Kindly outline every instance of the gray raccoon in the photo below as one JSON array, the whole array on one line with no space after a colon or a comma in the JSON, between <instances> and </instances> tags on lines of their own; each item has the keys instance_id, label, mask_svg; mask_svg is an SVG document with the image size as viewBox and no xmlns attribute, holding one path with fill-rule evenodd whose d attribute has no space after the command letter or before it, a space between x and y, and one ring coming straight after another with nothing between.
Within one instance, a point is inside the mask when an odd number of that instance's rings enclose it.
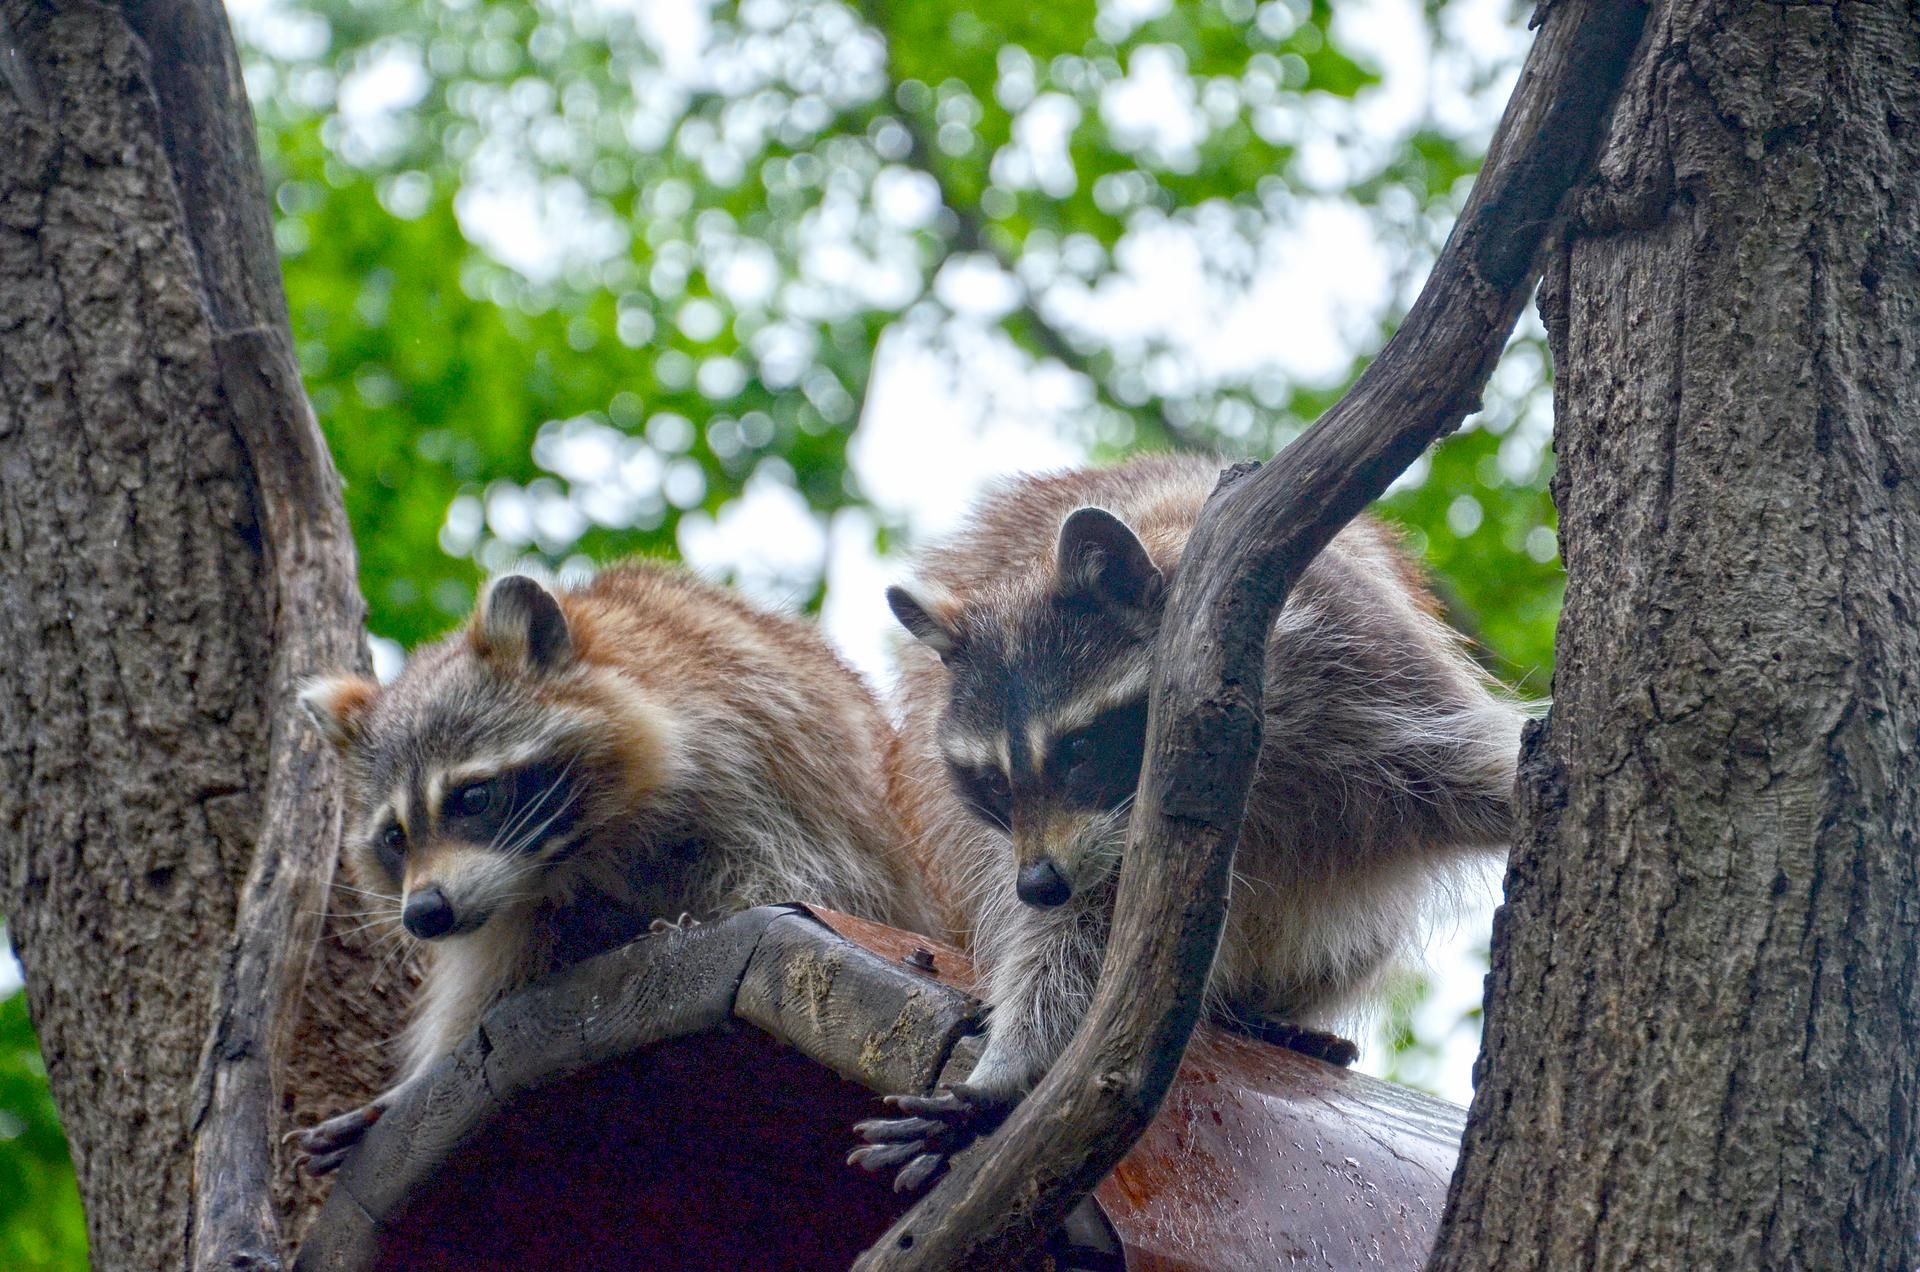
<instances>
[{"instance_id":1,"label":"gray raccoon","mask_svg":"<svg viewBox=\"0 0 1920 1272\"><path fill-rule=\"evenodd\" d=\"M812 901L912 929L925 924L894 781L897 735L873 695L806 624L757 611L729 593L677 570L633 562L604 571L580 588L551 591L523 575L494 581L464 629L415 653L391 686L343 675L310 682L302 701L345 758L349 788L344 870L365 893L387 898L404 930L426 944L425 976L403 1046L402 1087L464 1039L494 1000L527 981L643 934L653 922L771 902ZM315 1173L332 1169L399 1089L297 1136Z\"/></svg>"},{"instance_id":2,"label":"gray raccoon","mask_svg":"<svg viewBox=\"0 0 1920 1272\"><path fill-rule=\"evenodd\" d=\"M1087 1009L1104 951L1130 806L1142 761L1151 652L1170 578L1222 465L1202 457L1149 457L1114 468L1012 480L987 497L960 532L921 555L912 587L889 590L890 607L917 643L902 651L899 702L910 766L920 771L921 818L941 852L929 868L946 886L940 922L976 955L993 1009L987 1043L967 1084L956 1095L895 1102L921 1117L982 1126L1006 1111L1060 1054ZM1272 631L1266 661L1264 740L1237 849L1228 918L1207 990L1211 1015L1276 1025L1271 1033L1338 1060L1351 1060L1351 1046L1321 1032L1352 1024L1415 935L1435 884L1473 855L1504 852L1510 833L1515 762L1524 714L1472 663L1388 530L1363 517L1337 536L1299 580ZM935 1170L944 1140L922 1120L863 1124L862 1133L878 1146L855 1153L871 1169L928 1156L902 1175L903 1187Z\"/></svg>"}]
</instances>

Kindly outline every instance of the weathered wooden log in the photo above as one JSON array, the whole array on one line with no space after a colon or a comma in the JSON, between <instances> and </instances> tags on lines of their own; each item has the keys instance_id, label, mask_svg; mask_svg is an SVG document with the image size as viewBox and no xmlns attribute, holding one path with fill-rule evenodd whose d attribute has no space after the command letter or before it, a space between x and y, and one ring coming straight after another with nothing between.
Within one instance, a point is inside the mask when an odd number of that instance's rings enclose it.
<instances>
[{"instance_id":1,"label":"weathered wooden log","mask_svg":"<svg viewBox=\"0 0 1920 1272\"><path fill-rule=\"evenodd\" d=\"M920 1090L963 1076L982 1017L964 956L901 931L802 907L762 907L712 925L659 934L579 965L498 1005L472 1038L378 1122L344 1168L296 1266L315 1272L405 1269L843 1268L907 1209L909 1200L844 1162L853 1121L882 1112L879 1093ZM1059 1267L1179 1270L1272 1268L1303 1257L1336 1264L1417 1268L1434 1235L1462 1124L1461 1109L1265 1044L1203 1028L1162 1115L1086 1206L1072 1214L1046 1248Z\"/></svg>"}]
</instances>

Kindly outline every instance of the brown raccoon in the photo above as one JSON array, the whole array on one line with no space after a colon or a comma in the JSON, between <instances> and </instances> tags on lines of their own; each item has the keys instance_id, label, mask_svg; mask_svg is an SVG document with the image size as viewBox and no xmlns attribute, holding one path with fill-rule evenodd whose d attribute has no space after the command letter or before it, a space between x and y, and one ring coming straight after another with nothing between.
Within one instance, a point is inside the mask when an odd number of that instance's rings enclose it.
<instances>
[{"instance_id":1,"label":"brown raccoon","mask_svg":"<svg viewBox=\"0 0 1920 1272\"><path fill-rule=\"evenodd\" d=\"M641 935L651 922L780 901L812 901L912 929L925 923L891 783L897 735L866 687L806 624L756 611L729 593L674 569L635 562L606 570L582 587L550 591L526 576L501 577L486 590L467 628L416 652L390 687L343 676L311 682L302 699L347 760L349 801L345 864L351 882L388 902L408 933L427 944L425 977L404 1046L403 1086L469 1034L492 1001L528 980ZM313 1170L329 1170L392 1097L301 1133Z\"/></svg>"},{"instance_id":2,"label":"brown raccoon","mask_svg":"<svg viewBox=\"0 0 1920 1272\"><path fill-rule=\"evenodd\" d=\"M954 886L939 920L977 955L993 1009L987 1045L965 1088L944 1097L896 1102L923 1118L863 1125L874 1147L856 1153L871 1169L917 1159L899 1181L909 1187L937 1170L941 1155L1002 1116L1060 1054L1084 1014L1099 971L1143 748L1150 658L1170 577L1222 464L1203 457L1152 457L1113 468L1013 480L986 497L962 531L920 556L914 586L889 590L891 608L918 643L903 651L899 695L910 771L918 771L921 818L944 857L932 869ZM1521 710L1498 694L1436 614L1418 573L1383 527L1363 517L1336 537L1298 582L1271 633L1266 660L1264 741L1237 850L1229 915L1208 988L1210 1011L1345 1062L1353 1047L1323 1032L1348 1025L1415 934L1426 902L1451 865L1507 846Z\"/></svg>"}]
</instances>

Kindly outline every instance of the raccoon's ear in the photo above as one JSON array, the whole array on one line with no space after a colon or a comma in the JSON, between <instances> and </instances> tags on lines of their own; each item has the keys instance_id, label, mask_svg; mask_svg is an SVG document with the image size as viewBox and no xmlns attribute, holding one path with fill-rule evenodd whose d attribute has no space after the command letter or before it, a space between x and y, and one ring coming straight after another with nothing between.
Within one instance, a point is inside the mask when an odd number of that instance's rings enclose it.
<instances>
[{"instance_id":1,"label":"raccoon's ear","mask_svg":"<svg viewBox=\"0 0 1920 1272\"><path fill-rule=\"evenodd\" d=\"M299 693L299 701L326 738L339 750L344 752L362 736L366 718L380 692L377 683L360 676L344 674L312 678L303 683Z\"/></svg>"},{"instance_id":2,"label":"raccoon's ear","mask_svg":"<svg viewBox=\"0 0 1920 1272\"><path fill-rule=\"evenodd\" d=\"M1133 531L1113 514L1097 507L1083 507L1070 514L1062 525L1057 546L1057 576L1064 593L1088 595L1108 605L1146 610L1157 605L1163 592L1164 578Z\"/></svg>"},{"instance_id":3,"label":"raccoon's ear","mask_svg":"<svg viewBox=\"0 0 1920 1272\"><path fill-rule=\"evenodd\" d=\"M930 609L904 588L892 585L886 592L886 599L894 615L914 638L934 651L944 660L954 653L959 645L958 633L934 615Z\"/></svg>"},{"instance_id":4,"label":"raccoon's ear","mask_svg":"<svg viewBox=\"0 0 1920 1272\"><path fill-rule=\"evenodd\" d=\"M473 638L480 653L522 663L534 671L551 672L566 666L573 657L573 644L567 622L552 594L530 577L511 574L494 581L483 595L474 620Z\"/></svg>"}]
</instances>

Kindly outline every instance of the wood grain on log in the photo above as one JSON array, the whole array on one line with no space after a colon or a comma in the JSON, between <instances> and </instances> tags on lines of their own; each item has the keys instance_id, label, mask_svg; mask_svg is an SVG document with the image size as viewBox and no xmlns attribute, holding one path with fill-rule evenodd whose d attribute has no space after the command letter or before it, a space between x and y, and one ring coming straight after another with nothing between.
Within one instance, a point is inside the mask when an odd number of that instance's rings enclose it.
<instances>
[{"instance_id":1,"label":"wood grain on log","mask_svg":"<svg viewBox=\"0 0 1920 1272\"><path fill-rule=\"evenodd\" d=\"M1263 470L1225 482L1204 510L1178 570L1161 632L1152 687L1147 753L1122 870L1114 927L1095 1001L1069 1049L998 1133L962 1156L928 1196L860 1260L863 1270L1003 1268L1021 1263L1044 1233L1119 1160L1160 1106L1200 1011L1201 994L1222 926L1233 849L1260 740L1265 638L1293 582L1324 544L1433 441L1456 427L1472 409L1537 276L1535 263L1569 189L1586 168L1642 29L1644 6L1612 0L1562 0L1545 10L1541 27L1466 208L1405 323L1342 402Z\"/></svg>"}]
</instances>

